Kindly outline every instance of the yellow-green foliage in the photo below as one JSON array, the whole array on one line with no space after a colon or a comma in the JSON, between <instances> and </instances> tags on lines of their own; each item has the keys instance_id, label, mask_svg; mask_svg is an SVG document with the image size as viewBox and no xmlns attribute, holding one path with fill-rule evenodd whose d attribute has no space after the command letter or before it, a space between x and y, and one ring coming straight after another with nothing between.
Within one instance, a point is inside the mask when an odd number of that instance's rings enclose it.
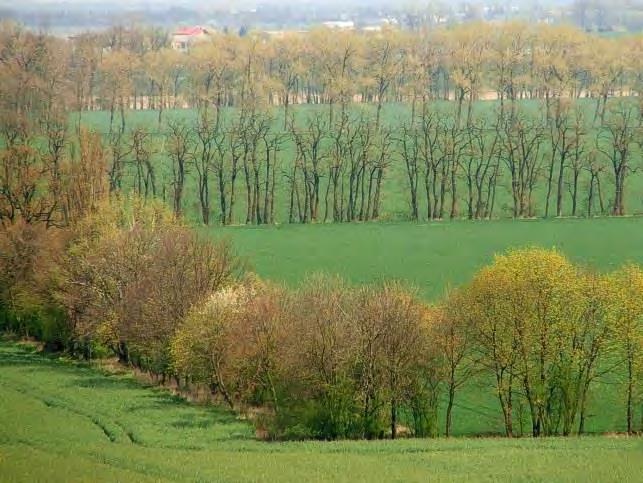
<instances>
[{"instance_id":1,"label":"yellow-green foliage","mask_svg":"<svg viewBox=\"0 0 643 483\"><path fill-rule=\"evenodd\" d=\"M170 348L173 370L179 375L194 383L205 384L214 392L220 392L231 405L233 403L229 391L227 377L230 373L226 369L232 357L231 349L234 343L234 336L239 315L256 293L255 282L250 280L224 288L211 294L201 303L194 306L176 332L171 342Z\"/></svg>"},{"instance_id":2,"label":"yellow-green foliage","mask_svg":"<svg viewBox=\"0 0 643 483\"><path fill-rule=\"evenodd\" d=\"M627 426L628 432L632 432L634 428L634 409L635 399L643 397L643 270L638 266L629 264L623 267L612 274L610 280L614 288L614 295L613 314L615 321L614 339L613 340L615 348L626 369L627 413Z\"/></svg>"},{"instance_id":3,"label":"yellow-green foliage","mask_svg":"<svg viewBox=\"0 0 643 483\"><path fill-rule=\"evenodd\" d=\"M639 269L627 268L620 274L604 276L581 270L557 251L538 248L511 250L503 255L496 256L492 264L482 269L464 289L460 301L465 306L464 313L470 320L471 331L484 365L495 375L497 394L503 413L507 435L513 432L514 404L524 404L528 408L533 435L562 433L569 434L577 420L582 433L585 417L585 407L591 384L596 379L601 361L607 356L608 340L623 341L632 353L640 354L642 349L633 342L638 339L633 333L641 330L641 305L636 296L635 275L640 273ZM622 290L614 290L620 281Z\"/></svg>"},{"instance_id":4,"label":"yellow-green foliage","mask_svg":"<svg viewBox=\"0 0 643 483\"><path fill-rule=\"evenodd\" d=\"M643 271L640 266L629 264L611 274L610 280L614 287L614 315L616 323L615 338L624 345L625 349L637 354L641 359L643 346Z\"/></svg>"}]
</instances>

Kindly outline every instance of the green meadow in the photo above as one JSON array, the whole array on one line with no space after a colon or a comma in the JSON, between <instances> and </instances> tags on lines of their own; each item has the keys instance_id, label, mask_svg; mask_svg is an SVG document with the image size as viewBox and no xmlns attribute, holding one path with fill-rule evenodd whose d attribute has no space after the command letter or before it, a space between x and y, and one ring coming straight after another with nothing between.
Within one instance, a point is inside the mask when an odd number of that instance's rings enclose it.
<instances>
[{"instance_id":1,"label":"green meadow","mask_svg":"<svg viewBox=\"0 0 643 483\"><path fill-rule=\"evenodd\" d=\"M268 443L255 440L249 424L220 409L190 405L158 389L142 386L126 374L107 374L89 366L34 353L32 348L1 341L0 349L0 480L9 482L136 481L468 481L559 481L636 482L643 473L643 440L639 438L596 436L542 439L466 438L357 442L306 442Z\"/></svg>"},{"instance_id":2,"label":"green meadow","mask_svg":"<svg viewBox=\"0 0 643 483\"><path fill-rule=\"evenodd\" d=\"M237 250L260 276L294 285L308 274L322 271L341 275L355 283L369 282L382 278L395 278L409 282L431 301L440 297L449 286L456 286L469 280L475 271L492 260L493 255L509 248L536 246L558 249L574 261L598 270L611 270L626 262L643 263L643 217L621 218L470 221L419 223L378 223L299 225L282 225L274 227L248 227L202 228L208 233L231 238Z\"/></svg>"}]
</instances>

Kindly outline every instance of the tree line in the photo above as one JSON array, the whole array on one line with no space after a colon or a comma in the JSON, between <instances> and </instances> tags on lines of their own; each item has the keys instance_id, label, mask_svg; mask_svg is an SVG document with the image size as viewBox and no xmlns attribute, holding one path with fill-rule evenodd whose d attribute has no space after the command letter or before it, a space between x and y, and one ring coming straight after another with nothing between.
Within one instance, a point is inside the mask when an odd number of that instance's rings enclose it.
<instances>
[{"instance_id":1,"label":"tree line","mask_svg":"<svg viewBox=\"0 0 643 483\"><path fill-rule=\"evenodd\" d=\"M204 224L345 221L362 221L394 216L403 219L490 218L507 214L516 217L610 214L626 215L627 181L639 167L641 155L641 70L636 51L640 38L603 39L564 27L528 26L508 23L496 29L484 24L420 33L389 30L374 34L317 31L272 39L218 34L184 54L167 48L167 34L157 30L115 28L105 32L63 40L4 24L0 30L0 139L2 167L0 171L0 221L4 224L20 216L47 218L53 223L65 223L64 178L79 178L69 171L84 149L93 149L95 165L85 171L107 170L110 193L134 191L144 197L164 199L179 214L196 211ZM153 99L148 107L158 111L157 125L129 125L128 112L140 105L136 98ZM98 108L109 111L109 126L98 136L86 128L84 111ZM407 208L383 213L382 202L396 183L403 189ZM160 81L155 72L166 55L173 70L174 101L168 102L168 73ZM164 117L165 109L192 106L193 118ZM400 115L394 121L383 114L385 105L394 103ZM477 102L489 88L497 101L484 105ZM322 105L306 110L291 108L300 101Z\"/></svg>"},{"instance_id":2,"label":"tree line","mask_svg":"<svg viewBox=\"0 0 643 483\"><path fill-rule=\"evenodd\" d=\"M159 384L172 384L184 393L207 392L211 398L251 418L265 437L330 439L452 435L461 393L475 384L494 394L506 437L584 434L589 418L601 417L589 403L608 387L622 394L621 418L629 434L643 429L638 419L643 417L643 269L631 264L604 274L573 264L559 252L537 248L513 250L498 256L464 285L448 292L432 305L421 299L415 289L397 281L387 280L355 287L335 276L312 275L293 289L256 278L228 243L197 235L161 203L134 197L118 201L106 197L65 228L46 228L46 223L20 221L3 230L0 237L0 328L15 334L39 338L50 348L88 359L112 356L127 366L149 373Z\"/></svg>"},{"instance_id":3,"label":"tree line","mask_svg":"<svg viewBox=\"0 0 643 483\"><path fill-rule=\"evenodd\" d=\"M589 401L607 387L600 382L608 374L621 374L624 404L621 410L628 433L635 433L643 420L641 392L643 307L639 301L643 274L640 267L629 264L609 274L600 274L574 265L557 251L534 248L509 251L478 272L470 283L448 293L443 300L431 305L421 300L414 289L393 280L354 288L339 278L319 275L308 278L294 291L251 278L214 295L193 308L170 342L172 369L184 384L203 384L235 410L258 404L269 409L255 422L274 438L395 438L400 432L417 437L452 434L458 397L474 380L484 380L494 390L506 437L585 434Z\"/></svg>"},{"instance_id":4,"label":"tree line","mask_svg":"<svg viewBox=\"0 0 643 483\"><path fill-rule=\"evenodd\" d=\"M9 23L2 24L0 38L3 76L16 79L2 87L12 94L9 100L16 106L29 107L28 85L63 99L69 110L103 109L111 112L113 124L128 109L156 109L161 120L163 110L187 106L195 108L204 103L220 106L238 106L250 103L278 105L287 113L290 106L301 103L324 103L341 110L347 103L364 102L376 105L378 112L385 102L420 102L423 98L453 100L466 111L476 99L492 97L507 100L531 98L592 97L600 113L608 96L640 94L642 66L638 54L641 49L641 36L634 35L610 38L590 34L569 26L532 25L518 22L495 24L481 22L450 28L406 31L390 28L376 33L321 29L305 32L285 32L276 37L257 32L244 36L214 32L201 42L194 42L187 53L172 50L170 33L158 28L116 27L100 32L82 34L66 39L31 32Z\"/></svg>"},{"instance_id":5,"label":"tree line","mask_svg":"<svg viewBox=\"0 0 643 483\"><path fill-rule=\"evenodd\" d=\"M47 220L49 224L66 223L74 196L92 196L102 189L114 196L131 193L147 199L161 199L173 208L175 214L207 225L338 222L366 221L392 217L409 220L474 219L612 215L618 216L638 212L626 205L636 201L643 137L642 117L635 101L610 98L603 121L595 125L589 118L585 102L561 99L551 105L504 105L472 111L471 116L459 117L452 103L437 105L425 102L412 116L389 122L378 121L371 111L346 110L329 122L326 111L294 112L285 131L281 130L272 111L244 109L230 111L204 107L191 119L169 119L161 131L140 124L129 131L102 135L81 126L79 130L70 129L64 120L4 117L0 132L0 223L7 225L20 218ZM397 190L405 201L394 212L387 210L386 198Z\"/></svg>"}]
</instances>

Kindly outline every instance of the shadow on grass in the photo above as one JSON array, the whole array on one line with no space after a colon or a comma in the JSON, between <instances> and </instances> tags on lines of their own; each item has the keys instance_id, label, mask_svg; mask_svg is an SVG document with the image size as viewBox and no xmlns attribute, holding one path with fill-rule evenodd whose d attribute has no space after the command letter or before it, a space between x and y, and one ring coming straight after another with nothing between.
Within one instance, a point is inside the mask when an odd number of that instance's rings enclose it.
<instances>
[{"instance_id":1,"label":"shadow on grass","mask_svg":"<svg viewBox=\"0 0 643 483\"><path fill-rule=\"evenodd\" d=\"M213 414L214 417L206 417L199 415L186 415L170 423L171 426L180 429L207 429L219 424L231 422L228 418L223 418Z\"/></svg>"},{"instance_id":2,"label":"shadow on grass","mask_svg":"<svg viewBox=\"0 0 643 483\"><path fill-rule=\"evenodd\" d=\"M178 395L171 394L165 389L151 386L128 376L105 373L86 363L80 363L58 356L48 354L12 343L0 343L0 369L11 366L15 372L11 379L18 384L22 379L26 384L22 392L30 392L48 406L65 409L90 419L102 429L111 441L120 441L122 431L133 443L142 444L129 426L130 422L138 427L141 422L146 428L150 425L161 431L203 431L221 433L221 439L247 439L252 433L238 429L239 422L234 413L227 408L212 406L194 406ZM48 395L47 388L31 388L28 382L32 381L31 375L48 378L49 372L65 373L66 377L59 379L53 396ZM70 394L83 399L73 404L64 396ZM111 409L109 400L117 400L118 404ZM113 418L125 418L129 423L124 423Z\"/></svg>"},{"instance_id":3,"label":"shadow on grass","mask_svg":"<svg viewBox=\"0 0 643 483\"><path fill-rule=\"evenodd\" d=\"M73 373L77 374L91 369L88 363L67 360L61 359L59 355L43 352L34 351L31 347L26 347L14 345L8 347L0 345L0 367L22 367L25 372L34 371L39 371L45 368L55 369L58 372Z\"/></svg>"},{"instance_id":4,"label":"shadow on grass","mask_svg":"<svg viewBox=\"0 0 643 483\"><path fill-rule=\"evenodd\" d=\"M232 423L237 421L235 413L227 408L218 406L195 406L187 402L181 397L168 394L157 393L153 394L149 394L137 396L137 401L148 400L146 402L128 407L128 411L134 412L138 411L178 409L184 409L197 412L206 411L207 416L198 416L209 421L213 424L219 424Z\"/></svg>"},{"instance_id":5,"label":"shadow on grass","mask_svg":"<svg viewBox=\"0 0 643 483\"><path fill-rule=\"evenodd\" d=\"M71 382L70 386L95 389L108 389L113 390L136 389L140 390L144 387L132 379L130 379L106 376L97 376L89 374L87 376L78 378Z\"/></svg>"}]
</instances>

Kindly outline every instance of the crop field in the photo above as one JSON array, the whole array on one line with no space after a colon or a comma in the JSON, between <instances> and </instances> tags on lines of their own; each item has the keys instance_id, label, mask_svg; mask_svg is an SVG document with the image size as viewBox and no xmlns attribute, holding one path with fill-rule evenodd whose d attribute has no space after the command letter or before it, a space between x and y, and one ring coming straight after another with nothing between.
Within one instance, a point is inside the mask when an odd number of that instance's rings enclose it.
<instances>
[{"instance_id":1,"label":"crop field","mask_svg":"<svg viewBox=\"0 0 643 483\"><path fill-rule=\"evenodd\" d=\"M474 475L480 481L569 481L639 481L643 470L643 442L640 438L598 437L538 439L475 439L461 438L407 441L267 443L254 440L249 424L220 409L192 406L159 390L141 386L129 376L116 374L108 375L93 368L36 354L33 349L7 342L0 342L0 480L6 481L303 481L466 481Z\"/></svg>"},{"instance_id":2,"label":"crop field","mask_svg":"<svg viewBox=\"0 0 643 483\"><path fill-rule=\"evenodd\" d=\"M514 221L510 220L467 222L330 224L305 226L297 225L283 225L275 227L236 227L203 229L215 236L228 236L234 243L237 250L260 276L289 283L294 285L308 274L322 271L341 275L355 283L374 281L380 278L396 278L413 284L429 299L439 298L449 286L456 286L470 279L474 272L492 259L493 255L507 249L528 246L555 247L575 261L600 270L613 269L625 262L643 263L643 219L637 217L618 218L535 220Z\"/></svg>"}]
</instances>

